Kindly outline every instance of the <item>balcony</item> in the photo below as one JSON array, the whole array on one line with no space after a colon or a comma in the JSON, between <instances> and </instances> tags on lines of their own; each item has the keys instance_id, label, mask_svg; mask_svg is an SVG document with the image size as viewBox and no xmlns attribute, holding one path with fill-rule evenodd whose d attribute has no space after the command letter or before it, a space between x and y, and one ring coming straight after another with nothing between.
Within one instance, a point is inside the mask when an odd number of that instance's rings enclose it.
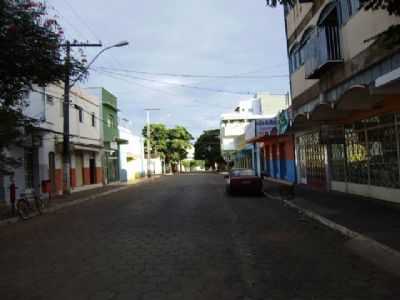
<instances>
[{"instance_id":1,"label":"balcony","mask_svg":"<svg viewBox=\"0 0 400 300\"><path fill-rule=\"evenodd\" d=\"M320 78L321 74L333 65L343 62L340 39L339 27L336 25L326 25L324 26L319 26L318 28L310 38L305 49L305 75L306 79L316 79Z\"/></svg>"}]
</instances>

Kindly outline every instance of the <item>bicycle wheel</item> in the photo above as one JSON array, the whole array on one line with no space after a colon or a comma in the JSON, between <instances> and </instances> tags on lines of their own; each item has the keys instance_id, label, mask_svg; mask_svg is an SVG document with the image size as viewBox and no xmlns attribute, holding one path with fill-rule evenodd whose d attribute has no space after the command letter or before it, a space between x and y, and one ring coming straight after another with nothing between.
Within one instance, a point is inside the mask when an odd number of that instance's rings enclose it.
<instances>
[{"instance_id":1,"label":"bicycle wheel","mask_svg":"<svg viewBox=\"0 0 400 300\"><path fill-rule=\"evenodd\" d=\"M21 199L19 200L18 201L16 207L17 208L17 212L21 219L26 220L30 218L30 211L31 209L29 204L27 200L25 199Z\"/></svg>"},{"instance_id":2,"label":"bicycle wheel","mask_svg":"<svg viewBox=\"0 0 400 300\"><path fill-rule=\"evenodd\" d=\"M35 197L35 205L37 210L39 214L42 214L44 209L45 209L45 201L40 197Z\"/></svg>"}]
</instances>

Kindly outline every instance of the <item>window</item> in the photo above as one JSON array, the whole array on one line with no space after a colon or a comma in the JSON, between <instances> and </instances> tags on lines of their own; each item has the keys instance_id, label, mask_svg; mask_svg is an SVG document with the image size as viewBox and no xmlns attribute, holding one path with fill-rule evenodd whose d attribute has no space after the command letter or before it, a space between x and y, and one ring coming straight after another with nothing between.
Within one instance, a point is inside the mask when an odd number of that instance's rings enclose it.
<instances>
[{"instance_id":1,"label":"window","mask_svg":"<svg viewBox=\"0 0 400 300\"><path fill-rule=\"evenodd\" d=\"M107 120L107 127L112 128L114 127L114 118L112 114L109 114Z\"/></svg>"},{"instance_id":2,"label":"window","mask_svg":"<svg viewBox=\"0 0 400 300\"><path fill-rule=\"evenodd\" d=\"M92 127L95 127L96 125L95 120L96 116L95 118L95 113L92 113L91 116L91 121Z\"/></svg>"},{"instance_id":3,"label":"window","mask_svg":"<svg viewBox=\"0 0 400 300\"><path fill-rule=\"evenodd\" d=\"M54 97L50 95L46 94L46 100L48 104L54 104Z\"/></svg>"},{"instance_id":4,"label":"window","mask_svg":"<svg viewBox=\"0 0 400 300\"><path fill-rule=\"evenodd\" d=\"M25 148L24 151L24 160L25 182L25 186L27 189L32 188L33 188L33 153L32 149L28 148Z\"/></svg>"},{"instance_id":5,"label":"window","mask_svg":"<svg viewBox=\"0 0 400 300\"><path fill-rule=\"evenodd\" d=\"M290 52L289 58L290 72L292 73L296 71L301 65L301 60L302 60L300 51L299 46L297 43L295 46L293 46Z\"/></svg>"},{"instance_id":6,"label":"window","mask_svg":"<svg viewBox=\"0 0 400 300\"><path fill-rule=\"evenodd\" d=\"M62 101L58 102L60 103L60 117L63 117L64 115L64 102Z\"/></svg>"},{"instance_id":7,"label":"window","mask_svg":"<svg viewBox=\"0 0 400 300\"><path fill-rule=\"evenodd\" d=\"M308 41L309 41L314 29L313 27L306 29L302 37L300 44L299 54L300 60L300 65L303 66L307 57L306 49Z\"/></svg>"},{"instance_id":8,"label":"window","mask_svg":"<svg viewBox=\"0 0 400 300\"><path fill-rule=\"evenodd\" d=\"M83 123L83 112L82 108L79 107L78 110L79 122L82 123Z\"/></svg>"},{"instance_id":9,"label":"window","mask_svg":"<svg viewBox=\"0 0 400 300\"><path fill-rule=\"evenodd\" d=\"M356 14L360 8L360 0L339 0L340 7L340 11L341 23L342 25L346 23L350 18L352 16Z\"/></svg>"}]
</instances>

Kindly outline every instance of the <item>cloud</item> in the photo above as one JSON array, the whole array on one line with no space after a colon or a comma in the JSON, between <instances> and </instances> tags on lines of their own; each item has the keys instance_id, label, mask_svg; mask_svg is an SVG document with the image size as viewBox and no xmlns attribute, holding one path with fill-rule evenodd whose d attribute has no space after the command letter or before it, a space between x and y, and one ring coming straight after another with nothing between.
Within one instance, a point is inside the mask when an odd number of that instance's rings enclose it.
<instances>
[{"instance_id":1,"label":"cloud","mask_svg":"<svg viewBox=\"0 0 400 300\"><path fill-rule=\"evenodd\" d=\"M283 13L281 9L270 9L265 7L265 1L221 0L120 0L116 6L105 0L67 1L76 11L71 10L64 0L48 0L63 14L59 21L65 26L67 37L95 41L101 39L106 46L124 39L130 41L129 47L111 49L102 55L94 65L120 69L128 69L157 72L203 74L217 75L226 74L241 74L253 71L252 75L272 75L288 73ZM152 114L152 120L165 122L169 126L181 125L187 126L194 135L199 135L203 130L218 127L220 114L234 109L238 101L249 96L209 92L180 87L179 84L185 84L232 91L285 91L289 89L288 80L278 79L239 80L205 79L193 79L158 76L146 76L158 82L152 82L123 77L92 71L86 86L104 86L118 97L119 106L123 115L130 118L137 133L139 133L145 122L143 109L148 106L160 107L162 111ZM98 49L87 49L88 59L94 56Z\"/></svg>"}]
</instances>

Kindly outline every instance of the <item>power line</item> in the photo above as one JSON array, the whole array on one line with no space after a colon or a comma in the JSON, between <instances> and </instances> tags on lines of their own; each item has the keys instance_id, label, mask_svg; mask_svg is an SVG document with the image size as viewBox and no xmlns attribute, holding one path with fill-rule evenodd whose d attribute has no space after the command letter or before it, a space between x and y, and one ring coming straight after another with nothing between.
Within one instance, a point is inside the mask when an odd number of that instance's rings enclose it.
<instances>
[{"instance_id":1,"label":"power line","mask_svg":"<svg viewBox=\"0 0 400 300\"><path fill-rule=\"evenodd\" d=\"M149 72L140 71L129 69L122 69L103 67L99 66L98 69L108 71L115 71L129 73L133 73L146 75L157 76L179 77L188 78L200 78L223 79L258 79L287 78L290 76L286 74L272 75L247 76L243 75L207 75L178 73Z\"/></svg>"},{"instance_id":2,"label":"power line","mask_svg":"<svg viewBox=\"0 0 400 300\"><path fill-rule=\"evenodd\" d=\"M120 76L138 80L151 82L168 85L181 87L184 88L193 89L210 92L217 93L231 94L240 95L252 95L257 94L254 92L247 92L233 91L222 89L218 89L212 88L202 87L191 85L180 83L176 83L163 81L152 79L135 76L126 74L122 74L118 72L102 70L103 72L112 74Z\"/></svg>"}]
</instances>

